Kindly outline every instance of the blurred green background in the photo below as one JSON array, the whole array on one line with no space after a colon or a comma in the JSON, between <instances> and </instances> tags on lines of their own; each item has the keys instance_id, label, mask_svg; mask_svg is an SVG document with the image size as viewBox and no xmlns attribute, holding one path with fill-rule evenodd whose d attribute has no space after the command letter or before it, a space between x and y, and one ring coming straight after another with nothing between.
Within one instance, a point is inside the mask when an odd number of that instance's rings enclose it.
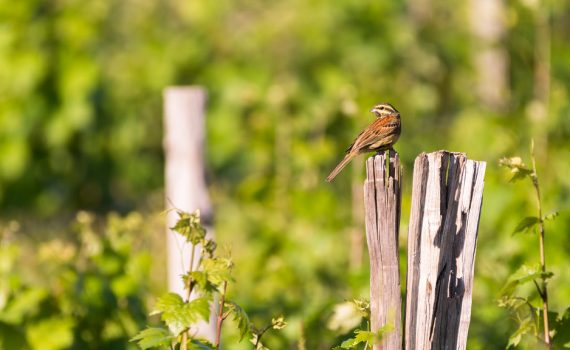
<instances>
[{"instance_id":1,"label":"blurred green background","mask_svg":"<svg viewBox=\"0 0 570 350\"><path fill-rule=\"evenodd\" d=\"M552 310L562 312L570 301L569 239L570 155L570 2L563 0L473 0L461 3L449 0L370 1L200 0L0 1L0 200L2 241L0 263L0 346L6 349L133 349L125 342L145 324L149 305L164 288L161 211L163 204L162 91L168 85L202 85L208 90L207 123L207 176L215 206L216 233L220 243L231 246L236 263L236 285L229 293L258 321L282 313L290 323L283 333L266 339L272 349L296 349L302 337L308 349L328 349L341 341L343 334L325 327L335 303L368 294L368 273L359 192L362 183L364 155L329 185L323 180L355 136L373 117L368 111L375 103L389 101L403 114L403 133L396 147L405 166L401 235L402 259L405 253L413 159L417 154L442 149L466 152L470 158L487 161L486 187L480 227L469 349L503 349L516 325L496 301L506 278L524 262L538 262L536 235L511 236L516 224L535 210L530 183L508 184L509 172L498 167L499 157L519 155L528 163L530 138L535 138L546 212L559 209L561 216L547 226L547 265L555 274L549 289ZM246 349L248 344L235 345L235 330L225 334L227 349Z\"/></svg>"}]
</instances>

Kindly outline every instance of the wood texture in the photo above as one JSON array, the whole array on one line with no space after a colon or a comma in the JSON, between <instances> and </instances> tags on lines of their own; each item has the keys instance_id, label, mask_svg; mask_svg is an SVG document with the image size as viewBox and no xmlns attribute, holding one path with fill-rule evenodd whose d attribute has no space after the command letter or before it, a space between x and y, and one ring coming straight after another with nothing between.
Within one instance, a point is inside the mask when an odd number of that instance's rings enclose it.
<instances>
[{"instance_id":1,"label":"wood texture","mask_svg":"<svg viewBox=\"0 0 570 350\"><path fill-rule=\"evenodd\" d=\"M202 221L205 225L209 235L212 235L212 208L205 180L204 157L205 125L205 113L206 91L199 87L170 87L164 90L164 137L165 165L165 204L167 209L177 209L190 212L200 209ZM174 226L178 215L173 211L169 211L167 217L167 252L168 280L169 290L185 297L186 293L181 277L189 267L190 257L193 246L186 242L184 238L171 232L169 228ZM198 332L209 340L214 341L215 327L215 311L209 324L204 323L199 325ZM198 264L195 260L194 266Z\"/></svg>"},{"instance_id":2,"label":"wood texture","mask_svg":"<svg viewBox=\"0 0 570 350\"><path fill-rule=\"evenodd\" d=\"M468 160L464 154L440 151L428 154L421 154L415 159L414 169L411 212L408 241L408 264L405 339L405 348L409 350L416 349L465 349L471 312L472 291L475 253L484 182L485 163Z\"/></svg>"},{"instance_id":3,"label":"wood texture","mask_svg":"<svg viewBox=\"0 0 570 350\"><path fill-rule=\"evenodd\" d=\"M392 330L385 334L381 343L374 345L374 349L396 350L401 349L402 343L401 320L401 307L398 242L400 213L400 202L401 168L398 154L391 150L389 154L388 168L385 154L381 154L368 158L366 165L367 177L364 186L365 218L367 242L370 260L370 294L371 316L371 330L377 331L387 324L391 325Z\"/></svg>"}]
</instances>

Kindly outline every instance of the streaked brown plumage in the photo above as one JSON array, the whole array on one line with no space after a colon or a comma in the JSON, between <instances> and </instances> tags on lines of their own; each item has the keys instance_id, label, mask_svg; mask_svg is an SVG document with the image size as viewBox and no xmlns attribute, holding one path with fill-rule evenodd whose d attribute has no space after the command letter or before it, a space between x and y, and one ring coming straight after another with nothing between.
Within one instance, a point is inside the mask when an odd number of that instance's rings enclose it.
<instances>
[{"instance_id":1,"label":"streaked brown plumage","mask_svg":"<svg viewBox=\"0 0 570 350\"><path fill-rule=\"evenodd\" d=\"M400 135L401 127L400 113L389 103L382 103L375 106L371 111L376 115L376 119L364 130L363 130L347 150L344 158L335 168L325 180L331 182L337 174L346 166L349 161L359 154L372 151L381 151L389 149L396 143Z\"/></svg>"}]
</instances>

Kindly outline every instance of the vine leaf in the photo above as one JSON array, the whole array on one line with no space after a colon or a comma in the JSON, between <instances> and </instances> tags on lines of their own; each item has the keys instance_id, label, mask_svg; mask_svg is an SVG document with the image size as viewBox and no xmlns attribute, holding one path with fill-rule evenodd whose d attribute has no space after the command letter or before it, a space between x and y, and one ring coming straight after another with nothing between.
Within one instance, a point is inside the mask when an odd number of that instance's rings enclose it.
<instances>
[{"instance_id":1,"label":"vine leaf","mask_svg":"<svg viewBox=\"0 0 570 350\"><path fill-rule=\"evenodd\" d=\"M534 266L528 266L524 265L512 275L510 277L508 281L502 289L501 291L501 295L509 296L513 294L514 290L519 286L537 279L541 279L542 278L547 279L552 277L554 273L547 271L543 272L538 264Z\"/></svg>"},{"instance_id":2,"label":"vine leaf","mask_svg":"<svg viewBox=\"0 0 570 350\"><path fill-rule=\"evenodd\" d=\"M530 229L540 222L540 221L538 217L530 216L532 217L526 217L522 220L519 223L516 227L513 233L514 234L524 232Z\"/></svg>"},{"instance_id":3,"label":"vine leaf","mask_svg":"<svg viewBox=\"0 0 570 350\"><path fill-rule=\"evenodd\" d=\"M234 302L230 301L225 301L225 307L229 310L227 311L233 315L233 320L237 322L240 333L240 341L247 335L251 334L251 327L249 318L247 314L239 305Z\"/></svg>"},{"instance_id":4,"label":"vine leaf","mask_svg":"<svg viewBox=\"0 0 570 350\"><path fill-rule=\"evenodd\" d=\"M150 315L161 314L161 319L165 322L172 333L178 335L187 329L193 324L201 320L208 321L210 314L209 300L205 297L197 298L187 303L185 303L180 295L173 293L167 293L158 299L155 309Z\"/></svg>"},{"instance_id":5,"label":"vine leaf","mask_svg":"<svg viewBox=\"0 0 570 350\"><path fill-rule=\"evenodd\" d=\"M143 330L129 340L132 342L137 342L138 346L143 350L154 348L167 348L171 343L174 337L168 330L163 328L150 327Z\"/></svg>"}]
</instances>

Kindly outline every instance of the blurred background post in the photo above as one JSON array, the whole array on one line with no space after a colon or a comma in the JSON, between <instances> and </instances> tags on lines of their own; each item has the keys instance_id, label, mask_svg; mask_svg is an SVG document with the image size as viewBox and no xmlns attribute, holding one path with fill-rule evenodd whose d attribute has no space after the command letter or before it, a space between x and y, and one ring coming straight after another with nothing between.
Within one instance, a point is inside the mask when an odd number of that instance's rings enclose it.
<instances>
[{"instance_id":1,"label":"blurred background post","mask_svg":"<svg viewBox=\"0 0 570 350\"><path fill-rule=\"evenodd\" d=\"M194 261L190 263L193 249L200 249L185 241L181 236L171 231L179 217L176 211L193 212L199 209L201 219L205 226L209 236L213 235L212 221L213 217L213 210L206 184L205 175L204 149L205 143L205 125L206 91L203 87L195 86L186 86L182 87L169 87L164 90L164 139L165 161L165 204L167 211L166 229L167 249L167 265L169 290L185 298L187 294L182 278L186 271L193 271L198 265L198 254L195 255ZM215 341L215 312L211 312L211 324L202 324L199 329L200 333L211 341ZM195 268L190 268L190 264Z\"/></svg>"}]
</instances>

